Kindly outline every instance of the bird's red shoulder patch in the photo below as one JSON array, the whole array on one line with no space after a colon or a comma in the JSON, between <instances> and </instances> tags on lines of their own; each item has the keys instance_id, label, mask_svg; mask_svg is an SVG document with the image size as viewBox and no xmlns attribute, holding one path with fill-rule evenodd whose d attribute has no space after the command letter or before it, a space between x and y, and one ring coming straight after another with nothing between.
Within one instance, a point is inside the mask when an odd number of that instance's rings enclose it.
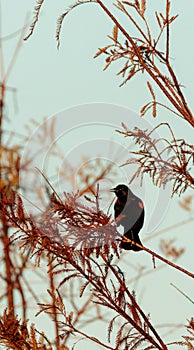
<instances>
[{"instance_id":1,"label":"bird's red shoulder patch","mask_svg":"<svg viewBox=\"0 0 194 350\"><path fill-rule=\"evenodd\" d=\"M141 209L143 209L143 207L144 207L142 202L140 201L139 200L138 204Z\"/></svg>"}]
</instances>

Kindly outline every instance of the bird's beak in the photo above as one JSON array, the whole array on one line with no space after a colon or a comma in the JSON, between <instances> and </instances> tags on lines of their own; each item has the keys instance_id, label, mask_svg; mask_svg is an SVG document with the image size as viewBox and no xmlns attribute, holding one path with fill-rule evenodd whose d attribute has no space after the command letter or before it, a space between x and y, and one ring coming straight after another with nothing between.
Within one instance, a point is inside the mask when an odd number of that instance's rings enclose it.
<instances>
[{"instance_id":1,"label":"bird's beak","mask_svg":"<svg viewBox=\"0 0 194 350\"><path fill-rule=\"evenodd\" d=\"M115 188L111 188L113 189L110 189L110 192L115 192Z\"/></svg>"}]
</instances>

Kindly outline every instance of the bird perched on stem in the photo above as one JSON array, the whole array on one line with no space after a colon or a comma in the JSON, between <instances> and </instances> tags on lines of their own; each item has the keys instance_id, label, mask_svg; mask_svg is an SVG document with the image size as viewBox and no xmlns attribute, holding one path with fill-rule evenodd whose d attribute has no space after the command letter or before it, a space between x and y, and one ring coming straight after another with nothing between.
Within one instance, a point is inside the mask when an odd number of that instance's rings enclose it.
<instances>
[{"instance_id":1,"label":"bird perched on stem","mask_svg":"<svg viewBox=\"0 0 194 350\"><path fill-rule=\"evenodd\" d=\"M135 244L137 243L142 245L139 236L139 232L143 226L145 213L144 210L144 206L142 200L133 194L133 193L126 185L120 184L111 190L111 192L114 192L117 197L114 207L115 219L117 222L117 226L121 225L124 227L124 231L123 238L121 242L121 247L126 250L131 250L138 251L142 249Z\"/></svg>"}]
</instances>

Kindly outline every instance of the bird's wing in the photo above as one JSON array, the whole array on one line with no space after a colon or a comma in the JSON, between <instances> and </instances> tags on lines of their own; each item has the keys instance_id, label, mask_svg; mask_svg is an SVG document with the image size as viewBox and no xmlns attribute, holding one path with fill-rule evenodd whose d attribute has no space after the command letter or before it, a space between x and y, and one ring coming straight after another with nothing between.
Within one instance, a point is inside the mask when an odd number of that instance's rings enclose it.
<instances>
[{"instance_id":1,"label":"bird's wing","mask_svg":"<svg viewBox=\"0 0 194 350\"><path fill-rule=\"evenodd\" d=\"M138 197L134 197L132 200L128 201L123 211L123 213L125 216L123 223L122 223L125 229L125 231L128 230L132 229L137 232L139 232L143 225L144 219L144 207L143 203Z\"/></svg>"}]
</instances>

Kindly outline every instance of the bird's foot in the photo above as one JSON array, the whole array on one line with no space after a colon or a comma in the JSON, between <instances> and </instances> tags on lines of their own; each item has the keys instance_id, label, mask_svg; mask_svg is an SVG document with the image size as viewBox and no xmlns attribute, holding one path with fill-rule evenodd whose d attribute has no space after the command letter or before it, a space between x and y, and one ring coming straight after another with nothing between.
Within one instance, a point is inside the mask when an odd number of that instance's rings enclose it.
<instances>
[{"instance_id":1,"label":"bird's foot","mask_svg":"<svg viewBox=\"0 0 194 350\"><path fill-rule=\"evenodd\" d=\"M121 243L121 247L126 250L131 250L138 251L142 250L142 248L138 246L136 242L134 241L133 241L125 236L123 236Z\"/></svg>"}]
</instances>

